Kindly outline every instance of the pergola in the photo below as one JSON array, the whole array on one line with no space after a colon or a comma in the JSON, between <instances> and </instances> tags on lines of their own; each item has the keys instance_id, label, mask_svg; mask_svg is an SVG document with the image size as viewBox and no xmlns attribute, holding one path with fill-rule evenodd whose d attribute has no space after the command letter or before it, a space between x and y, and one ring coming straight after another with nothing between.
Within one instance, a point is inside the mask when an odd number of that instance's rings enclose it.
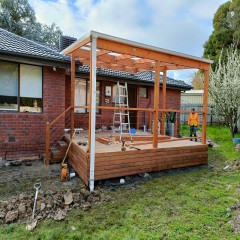
<instances>
[{"instance_id":1,"label":"pergola","mask_svg":"<svg viewBox=\"0 0 240 240\"><path fill-rule=\"evenodd\" d=\"M71 58L71 136L73 135L74 127L74 103L75 81L75 60L78 59L82 64L90 66L90 97L89 116L89 142L90 164L90 190L93 191L94 187L94 170L95 146L96 108L113 110L117 107L100 106L96 107L96 71L97 67L123 71L134 73L145 71L155 71L154 92L154 108L150 109L136 108L124 108L130 110L152 111L154 115L153 136L153 140L152 144L153 148L158 148L158 124L159 112L181 112L181 110L176 110L166 109L166 78L168 70L195 69L199 69L204 71L204 95L202 117L202 143L206 144L207 107L208 103L208 91L209 71L212 61L207 59L192 56L159 48L111 36L97 32L92 31L61 52L72 57ZM163 109L159 109L160 72L163 72L163 83L162 87L163 103ZM164 127L161 123L161 135L164 131ZM162 120L164 120L164 114L162 114Z\"/></svg>"}]
</instances>

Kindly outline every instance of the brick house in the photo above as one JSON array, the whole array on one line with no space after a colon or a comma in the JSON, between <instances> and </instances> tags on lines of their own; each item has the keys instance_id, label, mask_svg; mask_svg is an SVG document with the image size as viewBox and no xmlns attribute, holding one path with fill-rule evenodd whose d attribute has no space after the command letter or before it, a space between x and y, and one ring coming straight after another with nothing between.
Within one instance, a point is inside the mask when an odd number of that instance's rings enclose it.
<instances>
[{"instance_id":1,"label":"brick house","mask_svg":"<svg viewBox=\"0 0 240 240\"><path fill-rule=\"evenodd\" d=\"M59 53L58 49L23 38L0 28L0 158L5 159L18 159L22 157L39 155L45 153L45 124L52 121L68 107L70 106L70 58ZM136 74L100 68L97 71L97 83L98 99L97 104L105 106L114 106L114 97L117 81L128 83L129 99L129 103L130 107L151 107L153 103L153 92L154 72L143 72ZM76 69L75 92L75 105L89 105L88 91L89 67L78 65ZM180 109L180 98L181 92L192 88L182 81L167 78L167 108L173 108ZM86 109L75 109L75 127L80 127L84 129L88 129L88 114ZM99 110L96 121L98 127L104 126L111 127L113 116L113 112L105 110ZM149 117L140 112L138 114L134 113L130 113L132 127L141 128L143 124L149 121ZM106 93L106 89L111 89L110 95ZM161 106L161 88L160 90L160 108Z\"/></svg>"}]
</instances>

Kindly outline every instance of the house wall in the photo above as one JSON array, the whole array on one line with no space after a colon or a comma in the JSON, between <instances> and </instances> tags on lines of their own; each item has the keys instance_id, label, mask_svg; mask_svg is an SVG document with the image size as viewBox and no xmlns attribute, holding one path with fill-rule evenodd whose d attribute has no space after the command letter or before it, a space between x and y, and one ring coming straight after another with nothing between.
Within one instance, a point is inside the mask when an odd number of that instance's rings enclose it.
<instances>
[{"instance_id":1,"label":"house wall","mask_svg":"<svg viewBox=\"0 0 240 240\"><path fill-rule=\"evenodd\" d=\"M180 109L181 93L181 91L176 89L172 89L168 88L166 92L166 108L169 109ZM138 88L137 94L138 100L138 107L141 108L153 108L154 91L154 87L148 87L148 98L144 98L140 97L139 92L139 86ZM145 123L147 126L147 128L151 128L151 122L153 118L153 113L143 112L145 111L139 111L138 115L139 123L139 127L141 128ZM159 108L162 109L163 107L162 100L163 102L162 93L162 88L160 88L159 97ZM179 124L180 116L180 115L178 113L177 118ZM159 121L161 121L161 114L159 111Z\"/></svg>"},{"instance_id":2,"label":"house wall","mask_svg":"<svg viewBox=\"0 0 240 240\"><path fill-rule=\"evenodd\" d=\"M194 105L201 105L203 104L203 100L204 90L192 90L194 89L187 91L181 93L181 104Z\"/></svg>"},{"instance_id":3,"label":"house wall","mask_svg":"<svg viewBox=\"0 0 240 240\"><path fill-rule=\"evenodd\" d=\"M50 122L56 118L61 113L65 110L65 103L63 99L65 99L65 70L59 68L55 73L51 67L43 67L43 113L24 113L9 111L0 111L0 158L9 160L27 156L27 157L34 156L45 153L45 136L46 122Z\"/></svg>"},{"instance_id":4,"label":"house wall","mask_svg":"<svg viewBox=\"0 0 240 240\"><path fill-rule=\"evenodd\" d=\"M148 90L147 98L140 97L139 90L141 86L137 86L137 106L140 108L153 108L154 90L153 86L147 86L147 92ZM96 127L100 129L103 125L108 127L112 126L113 121L113 117L114 111L112 110L105 110L101 109L99 114L96 115ZM166 100L166 108L180 109L180 101L181 91L176 89L167 89ZM112 101L112 97L105 97L105 86L109 86L113 87L116 82L106 80L99 77L98 80L101 80L101 98L100 96L101 102L99 103L103 106L114 106L114 103ZM75 127L79 128L83 128L84 130L88 129L88 114L76 113L75 116ZM151 127L149 125L152 118L149 113L150 112L139 111L137 116L138 120L138 128L142 128L145 121L147 125L147 128ZM67 79L66 84L66 107L70 106L70 79ZM162 89L160 88L159 108L162 108ZM109 100L109 103L106 103L105 100ZM162 116L159 116L160 121ZM178 118L179 120L179 115Z\"/></svg>"},{"instance_id":5,"label":"house wall","mask_svg":"<svg viewBox=\"0 0 240 240\"><path fill-rule=\"evenodd\" d=\"M112 125L113 119L113 111L111 110L107 110L101 109L99 113L97 113L96 118L96 126L97 128L101 128L102 126L106 126L110 127ZM115 106L112 102L112 97L105 97L104 90L105 92L105 86L109 86L113 87L114 83L115 82L105 81L101 81L100 88L100 93L101 91L100 98L100 104L103 106ZM74 117L75 119L75 127L79 128L83 128L84 130L88 129L88 114L79 113L75 113ZM70 79L66 79L66 107L70 106ZM109 99L109 103L105 103L105 99Z\"/></svg>"}]
</instances>

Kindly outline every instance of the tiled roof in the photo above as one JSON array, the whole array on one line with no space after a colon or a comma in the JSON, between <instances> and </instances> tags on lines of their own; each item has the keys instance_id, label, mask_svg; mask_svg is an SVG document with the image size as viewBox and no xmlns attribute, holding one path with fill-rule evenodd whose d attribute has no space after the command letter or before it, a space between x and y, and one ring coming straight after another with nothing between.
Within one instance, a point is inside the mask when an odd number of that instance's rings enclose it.
<instances>
[{"instance_id":1,"label":"tiled roof","mask_svg":"<svg viewBox=\"0 0 240 240\"><path fill-rule=\"evenodd\" d=\"M59 53L59 52L43 44L38 43L20 36L16 35L5 30L0 28L0 52L5 53L9 53L32 57L36 58L40 58L65 62L66 61L70 61L69 57Z\"/></svg>"},{"instance_id":2,"label":"tiled roof","mask_svg":"<svg viewBox=\"0 0 240 240\"><path fill-rule=\"evenodd\" d=\"M103 68L97 68L97 75L99 75L111 77L115 77L125 79L139 81L137 82L152 83L153 85L155 77L155 73L151 71L142 72L136 73L132 73L121 71ZM189 90L192 88L190 85L181 80L177 80L167 77L167 86L175 87L177 88ZM90 67L85 65L81 66L77 69L78 74L79 73L89 73L90 69ZM163 76L161 75L160 75L160 82L161 84L163 80Z\"/></svg>"}]
</instances>

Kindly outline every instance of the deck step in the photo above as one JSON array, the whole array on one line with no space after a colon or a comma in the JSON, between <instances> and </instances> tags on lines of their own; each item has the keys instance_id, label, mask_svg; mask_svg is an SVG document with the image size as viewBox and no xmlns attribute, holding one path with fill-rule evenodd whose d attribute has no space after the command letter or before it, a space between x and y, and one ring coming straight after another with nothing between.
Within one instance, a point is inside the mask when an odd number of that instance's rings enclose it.
<instances>
[{"instance_id":1,"label":"deck step","mask_svg":"<svg viewBox=\"0 0 240 240\"><path fill-rule=\"evenodd\" d=\"M57 149L51 151L51 156L52 162L62 162L63 159L65 155L65 152L63 152Z\"/></svg>"},{"instance_id":2,"label":"deck step","mask_svg":"<svg viewBox=\"0 0 240 240\"><path fill-rule=\"evenodd\" d=\"M59 149L60 151L65 153L67 151L68 145L65 141L58 141Z\"/></svg>"},{"instance_id":3,"label":"deck step","mask_svg":"<svg viewBox=\"0 0 240 240\"><path fill-rule=\"evenodd\" d=\"M54 146L50 148L50 150L51 152L55 150L58 150L58 147L56 146Z\"/></svg>"}]
</instances>

